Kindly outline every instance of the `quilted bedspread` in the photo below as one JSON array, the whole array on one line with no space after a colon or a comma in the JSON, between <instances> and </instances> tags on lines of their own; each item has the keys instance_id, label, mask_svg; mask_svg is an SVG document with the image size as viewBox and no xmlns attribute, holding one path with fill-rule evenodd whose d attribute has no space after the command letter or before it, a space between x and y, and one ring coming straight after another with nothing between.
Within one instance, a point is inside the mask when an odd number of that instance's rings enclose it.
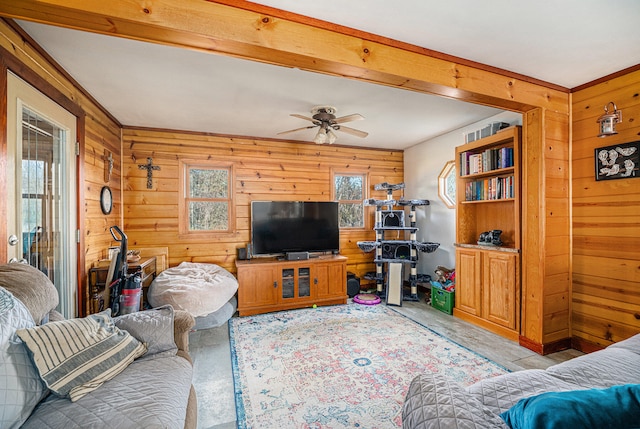
<instances>
[{"instance_id":1,"label":"quilted bedspread","mask_svg":"<svg viewBox=\"0 0 640 429\"><path fill-rule=\"evenodd\" d=\"M403 429L502 429L509 428L498 415L508 410L521 399L546 392L554 392L595 388L607 388L615 385L630 384L640 384L640 334L627 340L614 344L603 350L564 362L550 367L546 370L528 370L515 372L483 380L466 388L437 374L423 374L413 379L406 397L403 410Z\"/></svg>"},{"instance_id":2,"label":"quilted bedspread","mask_svg":"<svg viewBox=\"0 0 640 429\"><path fill-rule=\"evenodd\" d=\"M74 402L51 395L41 402L22 428L45 429L106 428L112 429L137 428L183 428L192 377L192 366L186 359L176 356L170 356L155 359L135 361L123 372L96 390Z\"/></svg>"}]
</instances>

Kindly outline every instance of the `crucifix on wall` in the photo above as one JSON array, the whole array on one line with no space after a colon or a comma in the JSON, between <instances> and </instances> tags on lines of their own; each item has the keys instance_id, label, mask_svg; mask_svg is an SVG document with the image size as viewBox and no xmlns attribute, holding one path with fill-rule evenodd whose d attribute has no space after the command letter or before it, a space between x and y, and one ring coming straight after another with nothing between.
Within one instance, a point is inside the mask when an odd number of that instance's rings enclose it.
<instances>
[{"instance_id":1,"label":"crucifix on wall","mask_svg":"<svg viewBox=\"0 0 640 429\"><path fill-rule=\"evenodd\" d=\"M113 169L114 163L114 159L112 153L106 149L105 148L104 153L104 154L101 158L104 162L105 163L104 168L104 181L108 183L110 181L110 177Z\"/></svg>"},{"instance_id":2,"label":"crucifix on wall","mask_svg":"<svg viewBox=\"0 0 640 429\"><path fill-rule=\"evenodd\" d=\"M151 157L147 157L147 164L140 164L138 165L139 169L146 169L147 171L147 189L152 189L152 174L153 170L160 170L160 166L158 166L152 165L153 162Z\"/></svg>"}]
</instances>

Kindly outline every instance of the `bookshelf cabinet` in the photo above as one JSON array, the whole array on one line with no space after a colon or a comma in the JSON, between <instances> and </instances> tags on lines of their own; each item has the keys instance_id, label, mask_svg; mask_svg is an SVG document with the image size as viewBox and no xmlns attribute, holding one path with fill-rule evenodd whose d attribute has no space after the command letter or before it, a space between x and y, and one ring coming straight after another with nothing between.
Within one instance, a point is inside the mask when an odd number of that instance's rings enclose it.
<instances>
[{"instance_id":1,"label":"bookshelf cabinet","mask_svg":"<svg viewBox=\"0 0 640 429\"><path fill-rule=\"evenodd\" d=\"M456 185L456 300L454 315L513 340L518 340L520 325L520 297L521 207L521 164L520 160L521 140L521 126L512 126L492 135L456 148L456 165L458 173ZM478 244L480 233L501 229L501 246Z\"/></svg>"}]
</instances>

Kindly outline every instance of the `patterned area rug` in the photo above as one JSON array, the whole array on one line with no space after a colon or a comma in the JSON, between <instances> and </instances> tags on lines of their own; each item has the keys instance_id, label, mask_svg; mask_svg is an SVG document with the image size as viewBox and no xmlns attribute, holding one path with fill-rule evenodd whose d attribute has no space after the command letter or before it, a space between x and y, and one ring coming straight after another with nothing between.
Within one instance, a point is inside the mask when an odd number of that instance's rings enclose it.
<instances>
[{"instance_id":1,"label":"patterned area rug","mask_svg":"<svg viewBox=\"0 0 640 429\"><path fill-rule=\"evenodd\" d=\"M422 372L442 373L465 385L507 372L504 368L469 350L452 342L384 305L372 306L349 304L343 305L281 312L230 319L230 333L236 400L238 428L271 429L304 428L401 428L402 403L411 380Z\"/></svg>"}]
</instances>

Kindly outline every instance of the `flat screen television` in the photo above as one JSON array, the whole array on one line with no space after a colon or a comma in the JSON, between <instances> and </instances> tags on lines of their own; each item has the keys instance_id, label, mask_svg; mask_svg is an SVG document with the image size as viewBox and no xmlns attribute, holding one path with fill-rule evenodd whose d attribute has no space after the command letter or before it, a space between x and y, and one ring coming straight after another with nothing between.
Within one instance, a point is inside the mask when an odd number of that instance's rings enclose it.
<instances>
[{"instance_id":1,"label":"flat screen television","mask_svg":"<svg viewBox=\"0 0 640 429\"><path fill-rule=\"evenodd\" d=\"M263 255L280 254L292 252L337 252L339 247L338 202L284 201L252 201L251 206L251 227L252 255Z\"/></svg>"}]
</instances>

